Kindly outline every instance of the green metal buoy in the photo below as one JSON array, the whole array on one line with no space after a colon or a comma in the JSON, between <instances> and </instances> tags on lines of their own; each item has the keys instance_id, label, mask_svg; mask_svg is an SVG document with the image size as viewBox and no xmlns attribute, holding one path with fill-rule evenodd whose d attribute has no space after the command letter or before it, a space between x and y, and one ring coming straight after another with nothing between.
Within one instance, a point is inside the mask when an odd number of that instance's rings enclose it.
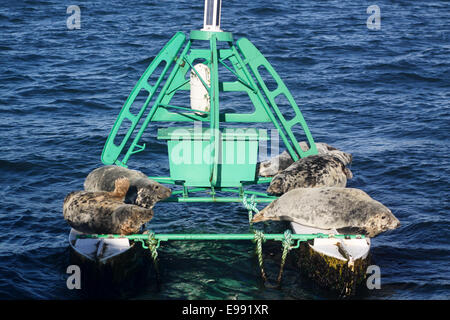
<instances>
[{"instance_id":1,"label":"green metal buoy","mask_svg":"<svg viewBox=\"0 0 450 320\"><path fill-rule=\"evenodd\" d=\"M247 190L247 186L270 183L271 178L258 177L257 169L258 151L261 143L268 141L267 124L272 124L293 160L317 154L317 148L302 114L286 86L274 69L258 49L245 37L234 42L232 33L220 29L221 0L205 0L204 25L202 29L190 31L189 38L182 32L177 32L169 41L150 64L134 87L121 110L108 137L100 159L106 165L116 165L126 167L131 156L147 149L141 138L150 123L166 123L165 127L158 127L157 139L167 140L170 175L166 177L150 177L163 184L179 185L180 189L172 191L172 196L164 200L168 202L241 202L248 211L251 232L247 234L141 234L123 236L117 235L82 235L77 238L124 238L142 244L142 248L149 249L156 268L160 241L219 241L250 240L256 243L258 260L262 277L267 278L263 267L262 244L265 240L282 242L282 257L277 282L280 284L286 257L290 250L300 248L300 243L320 238L359 239L365 237L360 235L292 234L289 229L283 234L264 234L252 227L252 215L258 212L257 203L269 203L278 198L259 191ZM234 112L220 106L221 95L228 92L244 93L249 97L244 101L240 101ZM303 131L310 149L303 151L294 133L293 127L298 127ZM174 102L179 95L185 96L190 94L190 105L180 105ZM281 98L291 109L287 113L278 102ZM136 108L137 101L143 94L146 100ZM234 193L235 196L224 196L223 193ZM228 78L224 77L222 72L228 72ZM342 273L332 271L333 276ZM172 125L179 122L185 126ZM360 275L361 267L355 274ZM232 76L233 80L225 80Z\"/></svg>"},{"instance_id":2,"label":"green metal buoy","mask_svg":"<svg viewBox=\"0 0 450 320\"><path fill-rule=\"evenodd\" d=\"M234 42L232 33L221 31L220 24L221 1L205 1L204 28L191 31L187 40L185 33L177 32L150 64L129 95L106 141L101 158L105 165L113 164L126 167L131 156L145 150L145 144L139 141L150 123L175 122L190 123L190 126L158 128L158 139L168 140L170 177L150 177L161 183L182 185L183 190L174 191L174 195L166 201L210 202L240 202L245 194L256 194L256 202L270 202L275 198L260 192L250 192L243 188L248 185L271 182L271 178L258 178L256 171L259 143L269 139L265 128L254 129L254 123L272 123L294 161L307 156L317 154L315 143L301 112L283 81L259 50L245 37ZM248 94L248 99L240 102L237 112L225 112L220 109L220 95L226 92L239 92ZM292 129L299 125L306 137L310 147L308 151L302 151ZM295 115L288 120L275 101L280 97L287 101ZM178 94L190 94L191 106L171 104L172 99ZM139 94L144 94L147 98L136 114L130 108ZM263 68L276 86L270 90L260 73ZM234 77L234 81L221 81L220 67ZM237 193L237 197L217 197L217 191ZM231 128L226 126L252 122L252 127ZM208 197L190 197L188 193L209 192ZM156 71L162 70L155 83L149 83L149 79ZM122 139L117 141L119 131L126 132ZM196 46L205 42L209 45L207 49ZM179 159L181 149L184 158Z\"/></svg>"}]
</instances>

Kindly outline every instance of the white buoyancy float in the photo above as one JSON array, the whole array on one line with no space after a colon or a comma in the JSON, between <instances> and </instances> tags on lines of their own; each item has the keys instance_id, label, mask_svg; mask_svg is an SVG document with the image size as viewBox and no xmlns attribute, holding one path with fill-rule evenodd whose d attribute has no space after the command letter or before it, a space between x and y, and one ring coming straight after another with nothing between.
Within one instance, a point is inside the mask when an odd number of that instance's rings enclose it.
<instances>
[{"instance_id":1,"label":"white buoyancy float","mask_svg":"<svg viewBox=\"0 0 450 320\"><path fill-rule=\"evenodd\" d=\"M190 100L192 109L206 112L210 112L210 97L208 91L196 73L196 71L209 88L211 84L210 75L210 70L208 66L204 64L200 63L195 65L190 74ZM195 114L201 115L204 113L198 112Z\"/></svg>"}]
</instances>

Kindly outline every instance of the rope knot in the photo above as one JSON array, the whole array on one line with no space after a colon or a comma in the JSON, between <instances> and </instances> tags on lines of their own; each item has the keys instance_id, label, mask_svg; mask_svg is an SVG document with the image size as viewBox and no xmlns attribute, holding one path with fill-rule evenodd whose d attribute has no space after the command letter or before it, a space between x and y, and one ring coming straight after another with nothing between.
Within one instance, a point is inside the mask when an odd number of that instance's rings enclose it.
<instances>
[{"instance_id":1,"label":"rope knot","mask_svg":"<svg viewBox=\"0 0 450 320\"><path fill-rule=\"evenodd\" d=\"M152 257L155 263L158 256L157 248L159 247L159 241L155 238L155 234L152 232L151 231L148 235L147 242L148 240L148 248L150 249Z\"/></svg>"},{"instance_id":2,"label":"rope knot","mask_svg":"<svg viewBox=\"0 0 450 320\"><path fill-rule=\"evenodd\" d=\"M248 214L249 222L250 226L252 226L253 213L259 213L259 211L256 205L256 196L254 195L251 196L250 201L248 201L247 196L246 194L245 194L242 200L243 206L248 210Z\"/></svg>"},{"instance_id":3,"label":"rope knot","mask_svg":"<svg viewBox=\"0 0 450 320\"><path fill-rule=\"evenodd\" d=\"M284 239L282 240L283 248L287 247L289 251L291 249L292 243L292 234L290 230L289 229L284 232Z\"/></svg>"},{"instance_id":4,"label":"rope knot","mask_svg":"<svg viewBox=\"0 0 450 320\"><path fill-rule=\"evenodd\" d=\"M282 277L283 273L283 270L286 260L287 255L292 248L292 234L290 230L289 229L284 232L284 237L282 241L282 250L283 248L281 260L280 269L277 280L279 287L281 284Z\"/></svg>"},{"instance_id":5,"label":"rope knot","mask_svg":"<svg viewBox=\"0 0 450 320\"><path fill-rule=\"evenodd\" d=\"M263 232L259 230L254 230L254 235L255 233L254 239L251 241L258 243L262 243L266 241L266 240L265 236Z\"/></svg>"}]
</instances>

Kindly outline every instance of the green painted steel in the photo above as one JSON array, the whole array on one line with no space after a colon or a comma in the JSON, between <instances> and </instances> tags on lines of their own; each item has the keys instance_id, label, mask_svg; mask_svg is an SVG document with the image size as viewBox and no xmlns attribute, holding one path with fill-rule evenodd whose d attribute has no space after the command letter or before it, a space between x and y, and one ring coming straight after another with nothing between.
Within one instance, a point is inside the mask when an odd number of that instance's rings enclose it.
<instances>
[{"instance_id":1,"label":"green painted steel","mask_svg":"<svg viewBox=\"0 0 450 320\"><path fill-rule=\"evenodd\" d=\"M291 156L295 161L298 160L298 154L302 158L311 155L317 154L317 150L312 136L302 114L289 91L284 83L271 65L255 46L246 38L242 38L237 41L236 45L244 57L245 61L249 66L266 96L277 117L279 122L289 138L294 148L292 149L291 145L285 141L286 146ZM310 148L308 151L302 151L295 136L292 131L293 126L300 124L307 138ZM283 95L286 98L294 112L295 116L287 122L286 118L286 114L283 114L276 102L276 98ZM276 83L276 88L271 91L267 86L259 71L260 66L261 67L265 68Z\"/></svg>"},{"instance_id":2,"label":"green painted steel","mask_svg":"<svg viewBox=\"0 0 450 320\"><path fill-rule=\"evenodd\" d=\"M219 182L219 175L220 149L220 132L218 132L219 126L219 83L218 62L217 39L217 34L212 34L210 38L211 57L210 66L211 87L210 90L210 105L212 114L210 120L211 138L211 159L212 159L210 175L210 185L213 187L221 186ZM235 186L239 184L239 180Z\"/></svg>"},{"instance_id":3,"label":"green painted steel","mask_svg":"<svg viewBox=\"0 0 450 320\"><path fill-rule=\"evenodd\" d=\"M212 189L207 187L197 188L190 188L184 185L184 182L180 181L174 181L166 177L156 177L155 180L161 183L172 184L178 184L183 186L183 190L176 190L172 191L172 196L162 201L165 202L219 202L223 203L238 202L242 202L245 207L246 196L251 195L254 202L254 204L259 203L269 203L277 199L278 197L269 195L263 192L248 190L244 190L243 185L239 188L216 188ZM222 195L219 197L216 192L227 193L238 193L240 197L231 197ZM207 193L209 196L192 196L192 194L197 194L199 193ZM259 183L258 179L255 184ZM267 180L263 182L267 184Z\"/></svg>"},{"instance_id":4,"label":"green painted steel","mask_svg":"<svg viewBox=\"0 0 450 320\"><path fill-rule=\"evenodd\" d=\"M163 184L170 184L174 185L179 184L183 184L180 182L178 182L170 177L158 177L153 176L149 177L149 178ZM250 182L243 182L242 184L243 186L248 185L259 184L263 184L270 183L273 178L271 177L258 177L256 181ZM251 192L253 191L247 190L245 191L247 192ZM266 194L264 193L264 195L268 195Z\"/></svg>"},{"instance_id":5,"label":"green painted steel","mask_svg":"<svg viewBox=\"0 0 450 320\"><path fill-rule=\"evenodd\" d=\"M211 152L214 148L213 133L220 137L217 142L219 143L220 157L215 168L218 172L215 187L233 187L237 186L242 182L250 182L254 183L256 179L256 169L258 154L258 147L259 141L268 139L266 129L244 128L224 128L219 130L207 128L193 127L172 127L170 128L159 128L157 138L167 140L168 148L168 152L170 156L170 175L173 180L177 180L184 181L184 186L205 186L210 184L211 173L208 169L211 164L217 162L212 157Z\"/></svg>"},{"instance_id":6,"label":"green painted steel","mask_svg":"<svg viewBox=\"0 0 450 320\"><path fill-rule=\"evenodd\" d=\"M168 78L165 84L164 84L149 113L145 119L141 127L133 140L133 141L123 160L125 164L126 164L130 156L134 153L133 150L136 145L137 145L148 125L151 121L157 109L159 108L163 98L164 98L168 89L176 74L177 74L180 67L180 63L177 63ZM190 43L189 41L181 54L179 59L182 60L187 53L190 48ZM164 77L162 73L158 81Z\"/></svg>"},{"instance_id":7,"label":"green painted steel","mask_svg":"<svg viewBox=\"0 0 450 320\"><path fill-rule=\"evenodd\" d=\"M182 32L177 32L173 37L160 52L152 62L141 77L133 89L120 112L118 117L108 137L103 150L101 158L104 164L123 164L117 161L119 156L143 115L167 72L172 64L176 55L183 45L186 38ZM147 90L148 96L144 104L137 114L130 113L130 109L141 90ZM131 124L119 144L116 144L114 141L125 119L129 120ZM148 83L150 77L160 64L166 62L163 70L153 86ZM125 166L126 161L122 162ZM142 149L146 147L144 145Z\"/></svg>"},{"instance_id":8,"label":"green painted steel","mask_svg":"<svg viewBox=\"0 0 450 320\"><path fill-rule=\"evenodd\" d=\"M141 139L150 122L178 122L203 123L210 131L207 139L201 138L200 143L202 160L198 163L190 164L176 163L176 148L185 148L191 138L168 139L168 149L170 177L152 177L156 182L179 185L184 189L165 201L190 202L241 202L245 194L251 194L250 190L243 190L249 185L270 182L270 179L261 179L256 176L256 165L259 142L266 140L259 135L257 140L245 138L243 150L246 160L241 164L224 162L232 153L240 141L227 141L227 132L223 125L234 123L273 123L290 154L295 159L317 153L313 139L300 111L282 80L263 56L247 39L239 39L234 46L232 33L223 32L195 31L190 32L190 40L181 32L176 33L152 62L133 89L122 109L109 135L102 153L102 162L126 167L131 156L145 150L146 146ZM205 87L210 97L210 112L203 112L179 102L179 97L188 95L190 88L189 73L193 69ZM248 100L234 107L235 111L222 111L220 107L220 95L239 91L248 96ZM296 125L300 125L311 147L306 153L301 150L292 129ZM281 94L287 99L295 116L288 120L276 101ZM209 86L192 66L198 63L203 63L209 67L211 81ZM277 84L277 89L270 91L259 71L260 67L264 67ZM137 112L132 113L131 109L141 91L147 94L146 102L136 108ZM200 187L209 188L209 195L191 197L189 193L194 193L190 187ZM220 81L219 67L234 77L236 81ZM276 198L260 193L256 202L269 202ZM220 197L216 192L239 192L239 197ZM209 48L192 48L198 41L209 41ZM218 42L225 43L229 48L218 47ZM150 77L155 78L154 83L148 83ZM161 75L156 74L163 64ZM209 152L203 157L205 148ZM223 188L236 188L231 191Z\"/></svg>"},{"instance_id":9,"label":"green painted steel","mask_svg":"<svg viewBox=\"0 0 450 320\"><path fill-rule=\"evenodd\" d=\"M193 40L210 40L213 36L216 37L217 41L221 41L232 42L233 38L232 33L228 32L207 31L193 30L190 33L190 39Z\"/></svg>"},{"instance_id":10,"label":"green painted steel","mask_svg":"<svg viewBox=\"0 0 450 320\"><path fill-rule=\"evenodd\" d=\"M254 240L256 235L252 233L246 234L204 234L151 234L152 237L159 241L184 241L188 240L209 241L218 241L227 240L231 241L238 240ZM291 239L293 240L306 241L313 240L317 238L340 239L364 239L365 235L335 235L320 233L314 234L291 234ZM130 240L148 240L150 235L146 234L120 235L114 234L107 234L97 235L94 234L90 235L78 235L78 238L126 238ZM266 240L282 241L286 239L285 234L264 234L265 241Z\"/></svg>"},{"instance_id":11,"label":"green painted steel","mask_svg":"<svg viewBox=\"0 0 450 320\"><path fill-rule=\"evenodd\" d=\"M188 197L170 197L164 200L164 202L214 202L223 203L238 202L242 202L242 198L238 197L215 196L203 197L198 197L190 196ZM266 197L268 198L257 198L256 201L258 203L270 203L276 199L277 198L272 198Z\"/></svg>"}]
</instances>

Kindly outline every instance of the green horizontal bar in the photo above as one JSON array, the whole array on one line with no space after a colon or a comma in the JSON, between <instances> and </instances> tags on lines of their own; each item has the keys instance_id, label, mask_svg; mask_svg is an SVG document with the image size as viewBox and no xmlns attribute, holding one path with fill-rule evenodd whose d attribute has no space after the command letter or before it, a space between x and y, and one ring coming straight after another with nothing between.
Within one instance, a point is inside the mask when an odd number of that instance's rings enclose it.
<instances>
[{"instance_id":1,"label":"green horizontal bar","mask_svg":"<svg viewBox=\"0 0 450 320\"><path fill-rule=\"evenodd\" d=\"M255 240L255 234L154 234L152 235L146 234L120 235L104 234L102 235L78 235L77 238L126 238L130 240L149 240L149 236L153 236L156 240L163 241L173 241L196 240L204 240L208 241L215 240ZM325 238L348 239L364 239L365 235L334 235L319 233L315 234L291 234L291 239L294 240L305 241L312 240L316 238ZM285 239L285 234L264 234L264 238L267 240L272 240L281 241Z\"/></svg>"},{"instance_id":2,"label":"green horizontal bar","mask_svg":"<svg viewBox=\"0 0 450 320\"><path fill-rule=\"evenodd\" d=\"M158 105L164 108L172 108L186 111L193 112L198 112L206 114L210 114L210 112L209 111L205 111L189 108L177 106L164 104L160 104Z\"/></svg>"},{"instance_id":3,"label":"green horizontal bar","mask_svg":"<svg viewBox=\"0 0 450 320\"><path fill-rule=\"evenodd\" d=\"M236 197L214 197L210 196L212 197L171 197L167 198L161 202L219 202L223 203L238 202L242 202L242 198ZM261 202L267 203L272 202L272 201L277 198L255 198L255 202L257 203Z\"/></svg>"},{"instance_id":4,"label":"green horizontal bar","mask_svg":"<svg viewBox=\"0 0 450 320\"><path fill-rule=\"evenodd\" d=\"M155 181L160 183L173 184L177 184L176 181L177 180L174 180L170 177L148 177L151 179Z\"/></svg>"},{"instance_id":5,"label":"green horizontal bar","mask_svg":"<svg viewBox=\"0 0 450 320\"><path fill-rule=\"evenodd\" d=\"M232 33L228 32L218 32L210 31L192 30L190 33L190 39L193 40L210 40L213 35L216 37L217 41L221 41L232 42L233 38Z\"/></svg>"},{"instance_id":6,"label":"green horizontal bar","mask_svg":"<svg viewBox=\"0 0 450 320\"><path fill-rule=\"evenodd\" d=\"M219 202L223 203L238 202L242 202L243 199L240 197L226 197L216 196L190 197L176 197L176 195L183 195L184 190L172 190L172 196L162 201L163 202ZM255 199L256 203L268 203L278 198L274 196L270 196L263 192L248 190L244 190L243 194L259 196L260 198ZM160 183L170 184L174 184L183 185L182 181L176 181L169 177L148 177L151 179ZM236 193L240 193L241 189L236 187L234 190L232 187L226 187L222 188L216 188L215 192ZM187 189L188 193L205 192L211 192L211 187L195 187L197 188ZM270 182L271 178L260 178L254 182L248 184L258 184ZM243 182L242 185L247 185L247 183Z\"/></svg>"},{"instance_id":7,"label":"green horizontal bar","mask_svg":"<svg viewBox=\"0 0 450 320\"><path fill-rule=\"evenodd\" d=\"M188 189L188 193L201 192L210 192L211 189L209 188L194 188L192 189ZM181 195L183 194L185 190L174 190L176 191L172 191L172 195L176 195L181 194Z\"/></svg>"},{"instance_id":8,"label":"green horizontal bar","mask_svg":"<svg viewBox=\"0 0 450 320\"><path fill-rule=\"evenodd\" d=\"M243 192L246 194L258 196L263 197L269 199L271 199L271 201L278 199L278 197L274 196L270 196L265 193L256 191L247 190L247 191Z\"/></svg>"},{"instance_id":9,"label":"green horizontal bar","mask_svg":"<svg viewBox=\"0 0 450 320\"><path fill-rule=\"evenodd\" d=\"M256 181L242 182L242 185L249 185L260 184L269 183L271 182L273 178L271 177L259 177ZM163 183L172 184L176 184L176 181L174 180L170 177L148 177L151 179L158 182Z\"/></svg>"},{"instance_id":10,"label":"green horizontal bar","mask_svg":"<svg viewBox=\"0 0 450 320\"><path fill-rule=\"evenodd\" d=\"M253 181L247 181L241 183L244 185L248 185L261 184L270 183L272 181L273 177L258 177L257 180Z\"/></svg>"}]
</instances>

